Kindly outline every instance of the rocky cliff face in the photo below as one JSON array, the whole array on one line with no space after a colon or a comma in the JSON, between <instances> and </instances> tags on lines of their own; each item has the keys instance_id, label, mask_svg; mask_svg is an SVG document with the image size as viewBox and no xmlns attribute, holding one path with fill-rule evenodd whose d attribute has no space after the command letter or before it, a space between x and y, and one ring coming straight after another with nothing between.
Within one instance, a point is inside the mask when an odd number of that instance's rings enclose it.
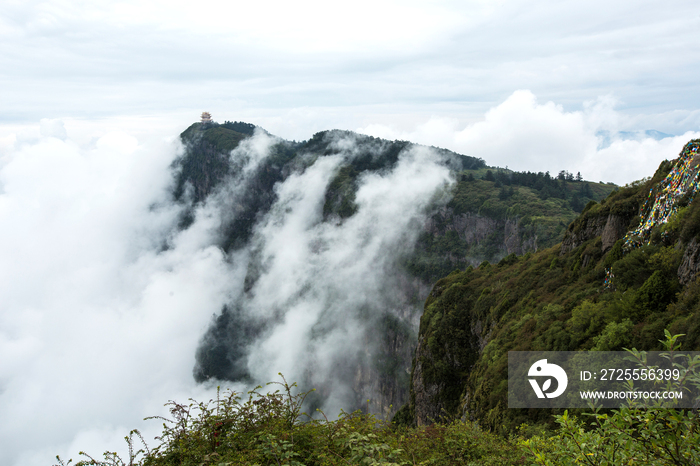
<instances>
[{"instance_id":1,"label":"rocky cliff face","mask_svg":"<svg viewBox=\"0 0 700 466\"><path fill-rule=\"evenodd\" d=\"M700 244L696 238L693 238L685 248L681 262L677 272L678 280L681 285L686 285L694 281L700 271Z\"/></svg>"},{"instance_id":2,"label":"rocky cliff face","mask_svg":"<svg viewBox=\"0 0 700 466\"><path fill-rule=\"evenodd\" d=\"M628 226L631 219L614 214L610 214L607 219L605 226L601 232L602 252L605 253L613 247L613 245L627 233Z\"/></svg>"},{"instance_id":3,"label":"rocky cliff face","mask_svg":"<svg viewBox=\"0 0 700 466\"><path fill-rule=\"evenodd\" d=\"M415 352L411 381L411 394L409 410L412 414L414 423L418 425L427 425L440 420L447 420L465 415L465 410L459 405L463 404L461 388L467 381L470 371L488 343L492 332L492 325L487 322L491 319L482 312L463 314L452 312L448 308L454 305L453 297L465 289L456 284L448 285L444 279L435 285L426 302L426 311L421 319L420 337ZM487 305L489 291L482 293L478 300ZM445 302L451 303L444 307Z\"/></svg>"},{"instance_id":4,"label":"rocky cliff face","mask_svg":"<svg viewBox=\"0 0 700 466\"><path fill-rule=\"evenodd\" d=\"M382 419L390 420L399 408L407 402L409 395L411 363L415 349L418 323L422 309L420 305L430 291L430 285L417 278L402 273L397 279L393 303L396 307L396 314L386 314L379 323L378 327L372 326L364 337L363 356L354 371L351 389L357 396L355 409L368 409Z\"/></svg>"},{"instance_id":5,"label":"rocky cliff face","mask_svg":"<svg viewBox=\"0 0 700 466\"><path fill-rule=\"evenodd\" d=\"M501 240L499 245L500 255L505 256L513 253L521 255L529 251L537 251L537 234L525 235L519 227L520 221L519 217L511 218L495 218L483 216L476 213L469 213L455 214L454 210L448 207L443 207L426 221L425 232L435 237L445 236L449 232L455 232L468 246L477 245L496 236ZM475 256L474 261L479 260Z\"/></svg>"},{"instance_id":6,"label":"rocky cliff face","mask_svg":"<svg viewBox=\"0 0 700 466\"><path fill-rule=\"evenodd\" d=\"M411 382L415 388L414 392L416 419L419 424L429 424L432 420L440 418L445 408L437 396L441 391L439 384L427 381L424 376L424 365L431 365L432 357L424 339L416 339L415 330L409 338L408 333L397 336L392 333L388 334L384 348L387 360L393 359L404 371L400 374L389 374L375 367L358 368L354 389L359 393L372 393L376 396L370 401L371 411L390 417L408 400L408 384L401 383L401 379L408 379L408 370L415 355L416 364L411 374ZM444 206L437 209L424 223L423 232L437 241L450 233L456 234L463 243L472 248L483 243L497 241L499 258L512 254L519 255L537 251L538 241L536 232L526 233L520 226L520 218L492 218L473 213L455 214L452 208ZM431 282L407 275L400 287L400 300L410 296L418 298L413 308L407 307L405 318L413 322L413 329L417 328L422 306L431 290ZM460 254L456 251L449 251L440 258L445 267L452 269L476 265L485 260L483 256ZM468 323L474 341L474 351L482 351L487 342L488 335L481 320ZM434 297L439 295L437 288L432 290ZM417 254L424 253L418 249Z\"/></svg>"},{"instance_id":7,"label":"rocky cliff face","mask_svg":"<svg viewBox=\"0 0 700 466\"><path fill-rule=\"evenodd\" d=\"M659 341L665 328L673 334L683 334L683 349L700 350L700 313L697 308L700 291L697 282L700 271L700 203L697 198L700 182L698 166L687 161L700 159L700 139L689 142L675 161L662 163L652 178L614 191L601 203L590 202L579 217L570 224L559 247L543 248L523 258L506 257L496 265L487 265L448 275L436 283L425 305L413 367L409 421L421 425L442 412L451 418L471 418L492 429L509 431L524 422L533 424L551 419L551 413L538 410L511 410L507 408L507 355L509 351L573 351L588 350L615 351L632 346L645 350L660 350ZM484 237L483 230L494 227L494 222L476 222L479 227L473 237L475 242ZM458 233L462 218L445 223Z\"/></svg>"},{"instance_id":8,"label":"rocky cliff face","mask_svg":"<svg viewBox=\"0 0 700 466\"><path fill-rule=\"evenodd\" d=\"M628 225L631 219L614 214L590 216L584 214L583 218L573 222L567 231L562 242L560 254L563 255L572 251L584 243L597 237L601 237L601 252L605 253L614 245L616 241L623 237L627 231Z\"/></svg>"},{"instance_id":9,"label":"rocky cliff face","mask_svg":"<svg viewBox=\"0 0 700 466\"><path fill-rule=\"evenodd\" d=\"M175 198L188 207L189 218L183 219L182 229L192 224L196 210L210 202L222 207L217 244L241 270L242 283L235 285L232 300L215 316L197 352L194 376L199 382L210 379L248 381L252 378L249 365L250 349L266 339L275 327L282 324L290 307L321 309L308 332L302 332L298 338L308 338L308 348L315 348L332 337L360 342L323 358L328 376L310 366L296 380L301 386L317 388L316 405L343 398L345 410L367 409L387 419L408 400L412 359L416 346L423 357L413 372L421 422L426 422L454 405L440 401L444 386L431 382L431 360L445 356L460 373L468 373L474 359L464 355L465 347L449 346L436 353L433 339L418 339L419 318L433 282L453 270L536 251L559 240L568 220L575 217L565 193L595 198L605 187L562 182L537 174L497 173L498 181L481 160L438 149L420 149L405 141L387 141L342 131L320 132L304 143L282 141L244 123L193 125L181 135L187 151L174 165L176 180ZM401 237L392 237L381 248L353 249L355 256L375 255L351 276L323 267L330 258L364 234L371 241L375 226L366 221L358 231L356 221L369 207L359 190L370 181L382 182L413 152L430 151L422 170L437 162L446 177L431 199L421 200L421 210L411 216L403 215L411 206L387 213L400 224L406 217L411 219ZM277 228L289 221L296 207L314 218L292 236L304 239L294 247L307 252L299 266L275 275L273 288L296 290L279 309L259 308L260 295L274 294L269 273L281 251L264 255L268 245L286 243L288 235L273 236ZM488 341L487 319L483 316L454 325L470 334L469 352L479 355ZM315 200L300 206L310 187L296 187L296 180L316 172ZM536 182L545 182L561 194L544 204ZM332 282L336 274L363 286ZM296 270L309 268L309 276L296 280ZM374 201L374 205L387 203L385 196ZM314 358L317 350L309 349L309 362ZM334 166L324 173L319 166ZM370 285L362 275L374 277ZM411 188L423 181L424 172ZM336 295L325 297L331 287Z\"/></svg>"},{"instance_id":10,"label":"rocky cliff face","mask_svg":"<svg viewBox=\"0 0 700 466\"><path fill-rule=\"evenodd\" d=\"M435 363L430 353L425 347L425 338L420 338L416 347L415 354L415 364L412 373L411 380L412 394L410 402L413 408L414 418L417 425L427 425L439 419L445 407L438 397L444 387L437 382L428 380L425 373L426 367Z\"/></svg>"}]
</instances>

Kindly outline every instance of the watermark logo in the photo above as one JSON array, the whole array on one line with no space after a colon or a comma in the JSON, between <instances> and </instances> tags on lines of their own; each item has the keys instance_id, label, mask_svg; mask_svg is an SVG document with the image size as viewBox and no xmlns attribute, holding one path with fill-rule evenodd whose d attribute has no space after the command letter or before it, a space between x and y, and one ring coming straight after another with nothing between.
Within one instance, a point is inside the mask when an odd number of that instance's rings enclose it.
<instances>
[{"instance_id":1,"label":"watermark logo","mask_svg":"<svg viewBox=\"0 0 700 466\"><path fill-rule=\"evenodd\" d=\"M541 387L536 379L528 379L538 398L555 398L561 395L566 389L568 382L568 378L565 371L559 366L555 364L551 364L547 363L547 359L542 359L535 362L530 368L528 372L528 377L548 377ZM551 388L552 382L552 378L556 379L557 385L556 389L552 392L546 392Z\"/></svg>"},{"instance_id":2,"label":"watermark logo","mask_svg":"<svg viewBox=\"0 0 700 466\"><path fill-rule=\"evenodd\" d=\"M659 408L690 409L700 407L700 386L692 382L693 376L700 373L696 362L700 359L700 351L692 352L647 352L635 353L635 358L627 351L614 352L598 351L508 351L508 408L588 408L592 405L602 408L619 408L632 405L636 408Z\"/></svg>"}]
</instances>

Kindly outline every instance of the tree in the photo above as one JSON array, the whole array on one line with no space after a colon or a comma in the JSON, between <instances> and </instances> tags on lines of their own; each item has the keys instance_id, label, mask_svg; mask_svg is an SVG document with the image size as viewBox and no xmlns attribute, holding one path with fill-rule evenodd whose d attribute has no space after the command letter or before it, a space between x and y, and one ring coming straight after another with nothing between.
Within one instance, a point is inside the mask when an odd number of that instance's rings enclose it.
<instances>
[{"instance_id":1,"label":"tree","mask_svg":"<svg viewBox=\"0 0 700 466\"><path fill-rule=\"evenodd\" d=\"M587 182L586 182L583 187L582 191L582 195L587 198L591 198L593 197L593 193L591 189L590 184Z\"/></svg>"}]
</instances>

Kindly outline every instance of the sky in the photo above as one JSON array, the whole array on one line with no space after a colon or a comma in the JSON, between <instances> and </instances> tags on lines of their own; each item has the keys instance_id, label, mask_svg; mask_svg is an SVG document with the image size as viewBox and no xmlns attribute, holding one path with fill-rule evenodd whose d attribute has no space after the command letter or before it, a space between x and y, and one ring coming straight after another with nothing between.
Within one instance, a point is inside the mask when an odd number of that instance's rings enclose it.
<instances>
[{"instance_id":1,"label":"sky","mask_svg":"<svg viewBox=\"0 0 700 466\"><path fill-rule=\"evenodd\" d=\"M520 170L581 173L585 179L623 184L651 175L661 160L674 158L689 139L700 136L700 11L694 1L494 1L416 2L409 1L297 2L6 0L0 3L0 225L0 465L48 465L56 454L75 458L78 450L116 450L131 428L150 429L140 419L162 413L167 399L205 398L212 391L191 381L195 347L213 315L230 299L228 281L235 272L209 238L212 220L202 216L196 230L178 236L172 232L179 211L167 202L172 160L182 151L176 136L207 110L218 121L247 121L285 139L306 140L318 131L339 128L387 138L409 140L483 158L490 165ZM165 239L176 245L166 253L157 252Z\"/></svg>"},{"instance_id":2,"label":"sky","mask_svg":"<svg viewBox=\"0 0 700 466\"><path fill-rule=\"evenodd\" d=\"M286 139L305 140L319 130L338 128L433 145L484 158L488 164L533 171L581 171L584 178L623 184L648 175L662 159L676 156L684 142L700 129L700 95L697 78L700 52L700 10L694 1L589 1L358 1L351 4L308 1L292 2L151 1L7 0L0 5L0 137L11 138L19 126L37 125L41 119L60 119L72 137L91 140L114 128L138 137L155 134L176 135L206 109L219 121L248 121ZM654 130L679 138L661 142L646 142L639 131Z\"/></svg>"}]
</instances>

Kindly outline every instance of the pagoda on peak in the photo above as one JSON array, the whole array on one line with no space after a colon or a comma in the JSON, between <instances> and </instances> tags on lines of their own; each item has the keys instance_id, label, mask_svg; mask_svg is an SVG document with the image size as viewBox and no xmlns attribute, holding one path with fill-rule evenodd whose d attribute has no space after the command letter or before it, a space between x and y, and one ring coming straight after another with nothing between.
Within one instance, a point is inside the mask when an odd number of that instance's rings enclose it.
<instances>
[{"instance_id":1,"label":"pagoda on peak","mask_svg":"<svg viewBox=\"0 0 700 466\"><path fill-rule=\"evenodd\" d=\"M201 117L201 123L203 124L212 123L212 121L211 114L208 112L202 112Z\"/></svg>"}]
</instances>

